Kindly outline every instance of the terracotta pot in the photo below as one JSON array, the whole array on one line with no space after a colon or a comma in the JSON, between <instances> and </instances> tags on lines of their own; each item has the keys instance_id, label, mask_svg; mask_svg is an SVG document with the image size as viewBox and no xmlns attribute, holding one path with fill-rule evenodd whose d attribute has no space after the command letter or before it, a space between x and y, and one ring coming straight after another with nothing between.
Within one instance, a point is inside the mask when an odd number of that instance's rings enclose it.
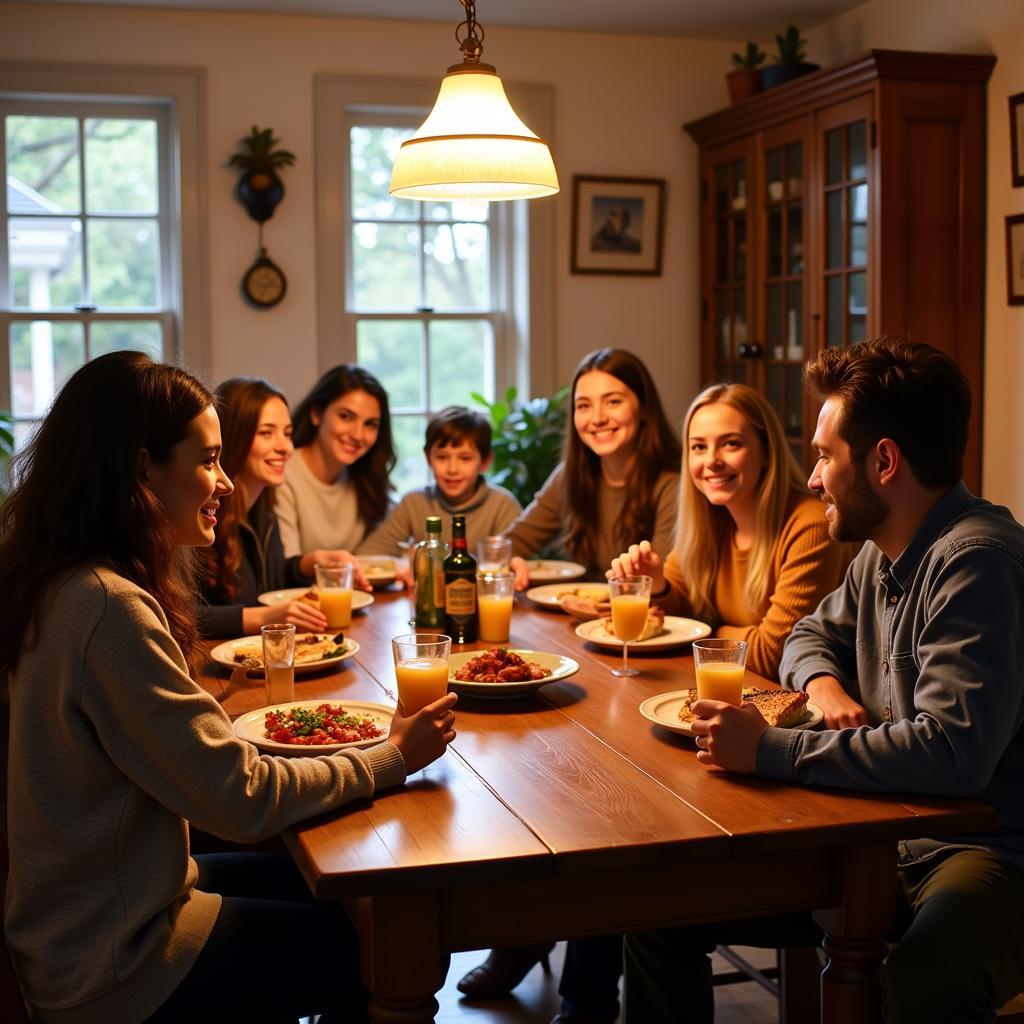
<instances>
[{"instance_id":1,"label":"terracotta pot","mask_svg":"<svg viewBox=\"0 0 1024 1024\"><path fill-rule=\"evenodd\" d=\"M741 102L762 91L763 87L761 69L756 68L752 69L736 69L726 74L731 103L734 105Z\"/></svg>"},{"instance_id":2,"label":"terracotta pot","mask_svg":"<svg viewBox=\"0 0 1024 1024\"><path fill-rule=\"evenodd\" d=\"M261 224L273 216L274 209L284 196L284 187L280 178L272 172L248 172L240 178L236 187L236 194L252 218Z\"/></svg>"},{"instance_id":3,"label":"terracotta pot","mask_svg":"<svg viewBox=\"0 0 1024 1024\"><path fill-rule=\"evenodd\" d=\"M819 70L820 66L816 64L803 62L794 64L777 64L767 65L762 71L763 89L769 89L781 85L791 80L813 72Z\"/></svg>"}]
</instances>

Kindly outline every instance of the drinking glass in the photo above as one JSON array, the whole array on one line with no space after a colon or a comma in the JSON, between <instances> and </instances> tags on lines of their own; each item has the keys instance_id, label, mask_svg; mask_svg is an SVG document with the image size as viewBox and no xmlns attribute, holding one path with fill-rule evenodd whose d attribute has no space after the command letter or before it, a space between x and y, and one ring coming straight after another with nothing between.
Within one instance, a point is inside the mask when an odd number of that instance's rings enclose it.
<instances>
[{"instance_id":1,"label":"drinking glass","mask_svg":"<svg viewBox=\"0 0 1024 1024\"><path fill-rule=\"evenodd\" d=\"M318 564L315 567L317 589L320 608L327 620L328 629L333 631L347 629L351 624L354 568L351 563L339 564Z\"/></svg>"},{"instance_id":2,"label":"drinking glass","mask_svg":"<svg viewBox=\"0 0 1024 1024\"><path fill-rule=\"evenodd\" d=\"M726 639L703 639L692 644L696 676L698 698L722 701L738 707L742 705L742 691L748 645L746 641Z\"/></svg>"},{"instance_id":3,"label":"drinking glass","mask_svg":"<svg viewBox=\"0 0 1024 1024\"><path fill-rule=\"evenodd\" d=\"M489 536L477 544L477 557L478 575L494 575L508 572L512 553L512 543L510 539L504 536Z\"/></svg>"},{"instance_id":4,"label":"drinking glass","mask_svg":"<svg viewBox=\"0 0 1024 1024\"><path fill-rule=\"evenodd\" d=\"M622 666L612 670L613 674L620 677L636 675L639 671L628 666L628 643L639 639L643 631L649 607L652 582L652 578L645 575L635 575L609 579L610 601L615 636L623 641L623 655Z\"/></svg>"},{"instance_id":5,"label":"drinking glass","mask_svg":"<svg viewBox=\"0 0 1024 1024\"><path fill-rule=\"evenodd\" d=\"M296 629L295 624L267 624L261 627L264 667L266 682L266 701L268 706L289 703L294 700L294 657Z\"/></svg>"},{"instance_id":6,"label":"drinking glass","mask_svg":"<svg viewBox=\"0 0 1024 1024\"><path fill-rule=\"evenodd\" d=\"M486 574L478 577L477 584L478 624L478 640L489 643L508 643L510 635L510 624L513 608L515 577L510 572L494 574Z\"/></svg>"},{"instance_id":7,"label":"drinking glass","mask_svg":"<svg viewBox=\"0 0 1024 1024\"><path fill-rule=\"evenodd\" d=\"M415 633L392 638L392 649L397 682L399 702L404 715L409 716L443 696L447 692L451 638L447 635L432 633Z\"/></svg>"}]
</instances>

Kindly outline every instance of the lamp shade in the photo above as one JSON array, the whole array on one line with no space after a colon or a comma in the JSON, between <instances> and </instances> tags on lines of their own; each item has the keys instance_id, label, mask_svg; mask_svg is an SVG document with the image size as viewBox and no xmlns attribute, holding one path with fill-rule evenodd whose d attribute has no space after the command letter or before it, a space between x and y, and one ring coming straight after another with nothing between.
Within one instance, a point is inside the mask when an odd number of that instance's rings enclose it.
<instances>
[{"instance_id":1,"label":"lamp shade","mask_svg":"<svg viewBox=\"0 0 1024 1024\"><path fill-rule=\"evenodd\" d=\"M397 197L444 202L459 199L507 200L548 196L559 192L558 178L548 146L524 124L509 104L501 80L491 66L481 64L464 64L450 68L441 84L433 109L418 130L402 144L393 167L390 192Z\"/></svg>"}]
</instances>

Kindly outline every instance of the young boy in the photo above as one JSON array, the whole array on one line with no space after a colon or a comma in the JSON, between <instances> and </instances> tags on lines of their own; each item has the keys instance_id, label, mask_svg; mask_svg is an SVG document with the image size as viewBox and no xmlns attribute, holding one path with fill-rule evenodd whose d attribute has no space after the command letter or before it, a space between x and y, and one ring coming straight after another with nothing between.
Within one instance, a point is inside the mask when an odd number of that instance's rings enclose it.
<instances>
[{"instance_id":1,"label":"young boy","mask_svg":"<svg viewBox=\"0 0 1024 1024\"><path fill-rule=\"evenodd\" d=\"M482 475L489 467L493 459L491 448L491 426L482 415L461 406L449 406L434 414L427 424L424 450L434 477L434 484L406 493L384 521L358 548L358 554L399 555L403 552L399 542L411 541L415 543L425 539L425 518L430 515L441 515L447 523L453 512L466 515L468 549L473 553L478 543L488 536L502 533L519 515L521 507L517 499L506 489L488 483Z\"/></svg>"}]
</instances>

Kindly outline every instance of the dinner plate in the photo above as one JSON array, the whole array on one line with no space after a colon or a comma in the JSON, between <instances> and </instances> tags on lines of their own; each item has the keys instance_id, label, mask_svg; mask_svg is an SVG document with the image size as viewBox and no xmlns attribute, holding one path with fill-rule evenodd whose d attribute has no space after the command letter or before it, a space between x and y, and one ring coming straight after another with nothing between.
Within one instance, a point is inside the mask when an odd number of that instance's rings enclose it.
<instances>
[{"instance_id":1,"label":"dinner plate","mask_svg":"<svg viewBox=\"0 0 1024 1024\"><path fill-rule=\"evenodd\" d=\"M530 583L543 583L578 579L586 574L586 567L578 563L567 561L543 559L539 560L527 560L529 579Z\"/></svg>"},{"instance_id":2,"label":"dinner plate","mask_svg":"<svg viewBox=\"0 0 1024 1024\"><path fill-rule=\"evenodd\" d=\"M271 605L298 599L315 587L306 587L292 588L272 591L259 594L257 600L264 605ZM352 598L352 611L366 607L374 603L374 598L372 594L359 590L354 590Z\"/></svg>"},{"instance_id":3,"label":"dinner plate","mask_svg":"<svg viewBox=\"0 0 1024 1024\"><path fill-rule=\"evenodd\" d=\"M534 692L540 687L568 677L579 671L579 665L573 658L553 653L532 650L516 649L511 651L527 661L532 661L549 670L549 674L541 679L515 682L475 682L455 680L455 672L473 658L485 652L477 650L452 654L449 658L449 689L463 695L492 699L507 699Z\"/></svg>"},{"instance_id":4,"label":"dinner plate","mask_svg":"<svg viewBox=\"0 0 1024 1024\"><path fill-rule=\"evenodd\" d=\"M647 699L639 707L641 714L650 721L674 732L689 736L692 735L690 723L680 721L677 714L690 693L688 689L661 694ZM799 723L786 728L801 730L813 727L823 720L823 713L819 706L809 702L806 706L807 717Z\"/></svg>"},{"instance_id":5,"label":"dinner plate","mask_svg":"<svg viewBox=\"0 0 1024 1024\"><path fill-rule=\"evenodd\" d=\"M224 642L213 648L210 654L212 660L233 670L243 666L233 659L239 645L260 645L261 638L251 636ZM344 641L345 652L338 656L302 663L295 666L296 674L307 673L338 664L355 654L359 649L359 644L347 636ZM333 634L314 634L322 639L329 638ZM262 668L249 670L253 672L263 672Z\"/></svg>"},{"instance_id":6,"label":"dinner plate","mask_svg":"<svg viewBox=\"0 0 1024 1024\"><path fill-rule=\"evenodd\" d=\"M316 700L294 701L249 712L236 719L232 725L237 736L253 744L263 752L291 756L312 756L331 753L348 748L365 748L382 742L387 738L395 708L377 703L339 698L326 697ZM265 735L265 716L267 712L296 708L315 708L325 703L339 704L349 711L372 716L375 722L385 733L381 737L346 743L307 745L297 745L281 743L268 739Z\"/></svg>"},{"instance_id":7,"label":"dinner plate","mask_svg":"<svg viewBox=\"0 0 1024 1024\"><path fill-rule=\"evenodd\" d=\"M539 605L549 608L560 608L560 596L571 592L576 589L584 589L588 591L601 592L607 599L609 591L608 584L592 583L558 583L532 587L525 592L527 598Z\"/></svg>"},{"instance_id":8,"label":"dinner plate","mask_svg":"<svg viewBox=\"0 0 1024 1024\"><path fill-rule=\"evenodd\" d=\"M711 628L708 624L692 619L674 616L664 616L664 632L650 639L630 642L629 653L667 649L680 646L705 637L711 633ZM596 645L611 649L621 649L623 641L607 632L602 619L595 619L580 624L575 631L577 636Z\"/></svg>"}]
</instances>

